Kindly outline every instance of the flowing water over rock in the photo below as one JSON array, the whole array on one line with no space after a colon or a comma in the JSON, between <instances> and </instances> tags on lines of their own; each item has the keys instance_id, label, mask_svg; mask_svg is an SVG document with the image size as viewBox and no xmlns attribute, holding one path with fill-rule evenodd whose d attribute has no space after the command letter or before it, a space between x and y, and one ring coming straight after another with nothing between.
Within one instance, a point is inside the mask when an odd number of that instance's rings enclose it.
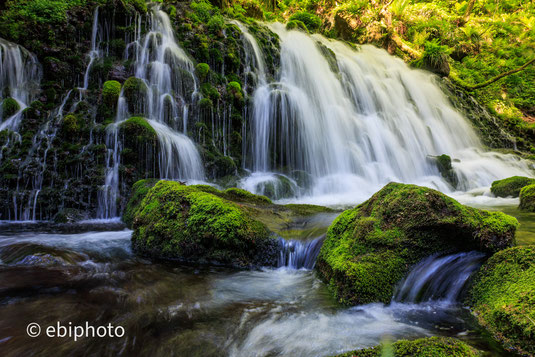
<instances>
[{"instance_id":1,"label":"flowing water over rock","mask_svg":"<svg viewBox=\"0 0 535 357\"><path fill-rule=\"evenodd\" d=\"M26 355L34 353L51 353L58 355L111 353L115 355L149 354L153 355L254 356L323 356L375 345L385 340L422 337L432 335L459 336L493 355L504 355L477 328L469 313L454 304L443 304L437 301L377 304L343 308L334 303L325 285L318 280L310 269L323 237L298 241L288 239L281 242L281 255L285 266L277 269L262 269L254 271L239 271L223 268L191 267L153 263L134 257L130 247L131 231L67 233L37 233L26 230L17 231L12 227L0 235L0 278L3 283L0 289L0 346L14 355ZM58 322L80 325L88 321L94 325L119 325L125 328L125 339L56 339L44 337L28 339L25 331L28 323L37 321L43 328ZM433 270L435 279L445 278L445 287L457 289L447 282L465 273L469 260L481 258L478 253L463 253L446 257L430 258L415 267L406 282L425 271ZM332 218L309 218L315 228L317 222L330 222Z\"/></svg>"},{"instance_id":2,"label":"flowing water over rock","mask_svg":"<svg viewBox=\"0 0 535 357\"><path fill-rule=\"evenodd\" d=\"M338 204L363 201L390 180L429 186L444 192L463 191L489 185L496 179L516 175L532 175L527 163L511 155L485 152L476 134L466 119L453 108L430 74L411 69L399 59L388 55L385 51L367 45L355 50L342 42L329 40L317 35L310 36L298 31L287 31L282 24L269 25L281 38L281 69L277 79L272 82L260 81L255 93L250 117L249 150L252 154L247 157L246 167L254 173L251 177L255 184L242 180L242 187L256 187L255 192L262 193L263 185L259 183L259 176L264 175L266 182L271 180L270 174L288 166L294 171L290 176L303 172L310 176L303 200L318 203ZM453 165L459 184L454 188L442 177L435 164L428 157L446 153L454 159ZM251 36L246 33L244 39L251 43L249 56L256 57L256 63L264 64L264 58ZM260 64L256 69L259 78L265 78L265 71Z\"/></svg>"}]
</instances>

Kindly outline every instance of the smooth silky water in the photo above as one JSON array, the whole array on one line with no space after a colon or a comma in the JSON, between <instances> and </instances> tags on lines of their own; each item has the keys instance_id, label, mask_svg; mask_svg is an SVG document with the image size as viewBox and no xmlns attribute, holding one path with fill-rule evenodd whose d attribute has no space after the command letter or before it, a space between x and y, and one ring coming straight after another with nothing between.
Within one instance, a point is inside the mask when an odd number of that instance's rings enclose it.
<instances>
[{"instance_id":1,"label":"smooth silky water","mask_svg":"<svg viewBox=\"0 0 535 357\"><path fill-rule=\"evenodd\" d=\"M448 257L429 258L413 269L406 282L401 282L391 305L373 304L348 308L340 306L331 298L326 286L316 278L312 268L327 227L335 216L322 214L297 221L282 232L279 268L242 271L224 268L183 266L148 261L135 256L131 250L129 230L95 231L117 226L118 222L97 221L83 224L80 229L86 230L94 225L94 232L76 232L76 226L63 226L2 223L0 229L0 293L0 348L14 356L35 353L61 355L71 354L211 356L325 356L403 338L415 338L433 335L452 336L467 340L492 356L507 355L475 323L468 311L454 302L464 282L481 261L481 255L473 253ZM27 323L36 322L43 326L54 325L58 320L63 324L83 325L87 321L94 326L111 324L123 326L126 332L125 338L83 339L77 341L44 337L29 339L26 335ZM422 282L422 289L415 287L412 280ZM436 281L434 287L425 281Z\"/></svg>"}]
</instances>

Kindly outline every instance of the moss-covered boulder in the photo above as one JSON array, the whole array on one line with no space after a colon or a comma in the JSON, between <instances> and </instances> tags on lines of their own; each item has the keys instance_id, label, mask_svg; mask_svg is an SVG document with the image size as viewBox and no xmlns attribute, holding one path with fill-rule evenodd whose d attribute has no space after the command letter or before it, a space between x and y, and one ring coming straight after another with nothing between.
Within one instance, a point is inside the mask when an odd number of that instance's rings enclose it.
<instances>
[{"instance_id":1,"label":"moss-covered boulder","mask_svg":"<svg viewBox=\"0 0 535 357\"><path fill-rule=\"evenodd\" d=\"M128 109L130 114L136 115L140 115L144 114L148 90L147 86L143 80L135 77L129 77L125 82L123 86L123 93L128 105Z\"/></svg>"},{"instance_id":2,"label":"moss-covered boulder","mask_svg":"<svg viewBox=\"0 0 535 357\"><path fill-rule=\"evenodd\" d=\"M471 357L482 356L481 352L473 348L460 340L448 337L429 337L413 340L399 340L392 344L384 344L371 348L363 349L350 352L339 355L336 357L379 357L383 356L402 357L416 356L423 357L448 357L452 356L459 357Z\"/></svg>"},{"instance_id":3,"label":"moss-covered boulder","mask_svg":"<svg viewBox=\"0 0 535 357\"><path fill-rule=\"evenodd\" d=\"M147 121L147 120L141 117L132 117L125 121L120 124L119 129L121 134L125 139L125 146L130 146L134 147L139 144L155 144L157 141L157 133Z\"/></svg>"},{"instance_id":4,"label":"moss-covered boulder","mask_svg":"<svg viewBox=\"0 0 535 357\"><path fill-rule=\"evenodd\" d=\"M469 291L468 303L480 322L484 326L509 348L535 356L535 247L527 246L507 249L493 255L481 268L474 278L473 284Z\"/></svg>"},{"instance_id":5,"label":"moss-covered boulder","mask_svg":"<svg viewBox=\"0 0 535 357\"><path fill-rule=\"evenodd\" d=\"M2 116L5 118L9 117L13 115L20 110L20 106L18 102L14 99L10 97L7 97L2 103L2 108L1 106L2 112Z\"/></svg>"},{"instance_id":6,"label":"moss-covered boulder","mask_svg":"<svg viewBox=\"0 0 535 357\"><path fill-rule=\"evenodd\" d=\"M102 96L104 104L108 106L115 107L117 103L121 90L121 85L118 81L112 80L108 81L106 81L103 85L102 92Z\"/></svg>"},{"instance_id":7,"label":"moss-covered boulder","mask_svg":"<svg viewBox=\"0 0 535 357\"><path fill-rule=\"evenodd\" d=\"M239 205L221 197L173 181L160 181L149 191L136 211L133 221L134 232L132 237L133 249L139 254L154 258L193 263L223 265L243 267L258 266L272 266L276 264L279 240L273 238L264 224L254 218Z\"/></svg>"},{"instance_id":8,"label":"moss-covered boulder","mask_svg":"<svg viewBox=\"0 0 535 357\"><path fill-rule=\"evenodd\" d=\"M534 184L523 187L520 191L520 192L519 196L520 200L519 208L526 211L535 212L535 184Z\"/></svg>"},{"instance_id":9,"label":"moss-covered boulder","mask_svg":"<svg viewBox=\"0 0 535 357\"><path fill-rule=\"evenodd\" d=\"M510 246L514 243L514 234L518 223L516 219L500 212L490 212L461 205L453 199L435 190L419 186L396 183L390 183L362 204L341 214L330 227L316 264L320 277L328 284L338 301L345 304L360 304L374 302L389 302L393 294L396 283L401 280L408 271L411 265L434 253L476 250L492 253Z\"/></svg>"},{"instance_id":10,"label":"moss-covered boulder","mask_svg":"<svg viewBox=\"0 0 535 357\"><path fill-rule=\"evenodd\" d=\"M128 228L132 228L134 217L142 201L145 197L149 191L158 181L158 179L144 179L136 182L132 187L132 192L128 201L122 217L123 222L127 225Z\"/></svg>"},{"instance_id":11,"label":"moss-covered boulder","mask_svg":"<svg viewBox=\"0 0 535 357\"><path fill-rule=\"evenodd\" d=\"M226 196L233 200L241 202L250 202L258 204L271 204L272 202L268 197L261 195L256 195L250 192L243 189L237 188L230 188L224 191L224 193Z\"/></svg>"},{"instance_id":12,"label":"moss-covered boulder","mask_svg":"<svg viewBox=\"0 0 535 357\"><path fill-rule=\"evenodd\" d=\"M535 179L526 177L518 176L513 176L505 179L494 181L491 186L491 191L495 196L500 197L519 197L520 190L524 187L535 183Z\"/></svg>"}]
</instances>

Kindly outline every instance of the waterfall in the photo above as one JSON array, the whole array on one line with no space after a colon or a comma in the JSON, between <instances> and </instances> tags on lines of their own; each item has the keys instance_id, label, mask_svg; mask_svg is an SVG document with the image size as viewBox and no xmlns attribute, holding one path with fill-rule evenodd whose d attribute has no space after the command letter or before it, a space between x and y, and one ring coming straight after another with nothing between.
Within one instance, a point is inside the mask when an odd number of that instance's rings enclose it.
<instances>
[{"instance_id":1,"label":"waterfall","mask_svg":"<svg viewBox=\"0 0 535 357\"><path fill-rule=\"evenodd\" d=\"M89 79L90 71L96 59L100 58L101 54L99 49L99 45L100 41L97 41L97 37L99 33L99 7L97 6L94 11L93 23L92 27L91 48L89 55L90 60L85 72L83 86L82 90L87 90L89 85Z\"/></svg>"},{"instance_id":2,"label":"waterfall","mask_svg":"<svg viewBox=\"0 0 535 357\"><path fill-rule=\"evenodd\" d=\"M423 260L414 267L409 274L400 284L394 296L393 301L415 303L431 301L441 301L449 304L455 303L467 281L470 277L481 265L485 256L484 254L477 252L470 252L468 253L460 253L443 256L432 256Z\"/></svg>"},{"instance_id":3,"label":"waterfall","mask_svg":"<svg viewBox=\"0 0 535 357\"><path fill-rule=\"evenodd\" d=\"M315 265L316 260L326 235L320 237L309 241L291 240L287 241L280 237L280 249L278 261L278 267L288 267L294 269L313 269Z\"/></svg>"},{"instance_id":4,"label":"waterfall","mask_svg":"<svg viewBox=\"0 0 535 357\"><path fill-rule=\"evenodd\" d=\"M9 97L15 100L18 104L20 108L14 113L8 116L0 111L0 131L7 129L17 132L22 116L23 111L36 97L40 89L39 87L42 73L41 67L36 57L24 48L0 38L0 108L4 100Z\"/></svg>"},{"instance_id":5,"label":"waterfall","mask_svg":"<svg viewBox=\"0 0 535 357\"><path fill-rule=\"evenodd\" d=\"M288 168L295 171L285 173L296 178L295 173L310 175L306 195L324 198L320 203L362 201L390 181L413 183L432 187L444 192L463 191L490 185L493 180L515 175L533 176L527 163L512 155L485 152L475 132L465 118L453 108L435 82L435 77L427 72L410 69L404 62L373 46L365 45L356 50L344 43L297 31L287 31L282 24L270 24L270 28L281 38L281 67L277 78L271 82L260 82L254 93L247 136L249 140L243 152L248 154L245 167L257 175L251 177L257 181L259 173L273 173ZM451 187L428 157L447 153L454 159L453 166L459 180L458 188ZM263 63L263 56L253 36L243 36L250 44L249 55L256 58L256 63Z\"/></svg>"},{"instance_id":6,"label":"waterfall","mask_svg":"<svg viewBox=\"0 0 535 357\"><path fill-rule=\"evenodd\" d=\"M119 194L119 176L120 154L122 147L121 139L118 134L122 122L139 113L130 113L128 104L133 104L140 109L142 115L157 133L159 144L158 162L160 178L176 180L203 180L204 174L201 157L194 143L188 136L188 128L190 108L199 98L197 80L194 74L194 66L182 48L177 44L168 15L156 4L151 7L149 30L142 38L140 29L132 43L128 45L124 55L127 60L131 50L135 50L135 76L142 80L147 89L140 103L129 103L122 90L118 103L116 122L107 128L107 137L106 142L108 147L106 179L99 193L99 205L97 217L102 218L111 218L118 216L117 201ZM138 23L136 28L142 27Z\"/></svg>"}]
</instances>

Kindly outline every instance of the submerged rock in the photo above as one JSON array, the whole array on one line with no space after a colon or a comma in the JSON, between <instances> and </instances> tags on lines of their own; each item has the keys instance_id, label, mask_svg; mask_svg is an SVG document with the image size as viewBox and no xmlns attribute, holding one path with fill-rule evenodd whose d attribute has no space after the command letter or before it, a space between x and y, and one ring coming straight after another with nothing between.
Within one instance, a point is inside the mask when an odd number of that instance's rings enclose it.
<instances>
[{"instance_id":1,"label":"submerged rock","mask_svg":"<svg viewBox=\"0 0 535 357\"><path fill-rule=\"evenodd\" d=\"M535 184L535 179L526 177L518 176L515 176L505 179L494 181L491 186L491 191L495 196L500 197L519 197L520 190L524 187L528 185Z\"/></svg>"},{"instance_id":2,"label":"submerged rock","mask_svg":"<svg viewBox=\"0 0 535 357\"><path fill-rule=\"evenodd\" d=\"M482 354L477 350L457 339L449 337L429 337L427 338L422 338L410 341L408 340L399 340L392 344L384 344L371 348L363 349L350 352L339 355L336 357L369 357L392 356L396 357L409 356L432 357L439 356L449 356L466 357L481 356Z\"/></svg>"},{"instance_id":3,"label":"submerged rock","mask_svg":"<svg viewBox=\"0 0 535 357\"><path fill-rule=\"evenodd\" d=\"M497 253L484 264L474 278L473 285L469 291L468 304L480 322L484 326L498 339L504 342L506 347L517 351L523 354L535 355L535 247L525 246L527 247L515 247Z\"/></svg>"},{"instance_id":4,"label":"submerged rock","mask_svg":"<svg viewBox=\"0 0 535 357\"><path fill-rule=\"evenodd\" d=\"M514 244L514 234L518 223L516 219L500 212L490 212L469 207L462 205L453 199L435 190L419 186L396 183L390 183L362 204L341 214L330 227L316 264L320 277L328 284L338 301L347 305L375 302L390 302L396 284L404 277L411 265L434 253L476 250L491 254Z\"/></svg>"},{"instance_id":5,"label":"submerged rock","mask_svg":"<svg viewBox=\"0 0 535 357\"><path fill-rule=\"evenodd\" d=\"M275 265L278 251L278 241L271 236L266 226L254 218L239 205L223 198L177 182L160 181L149 191L136 211L133 223L134 232L132 238L133 248L137 253L154 258L174 260L185 262L235 266L244 267L264 265L271 266Z\"/></svg>"}]
</instances>

